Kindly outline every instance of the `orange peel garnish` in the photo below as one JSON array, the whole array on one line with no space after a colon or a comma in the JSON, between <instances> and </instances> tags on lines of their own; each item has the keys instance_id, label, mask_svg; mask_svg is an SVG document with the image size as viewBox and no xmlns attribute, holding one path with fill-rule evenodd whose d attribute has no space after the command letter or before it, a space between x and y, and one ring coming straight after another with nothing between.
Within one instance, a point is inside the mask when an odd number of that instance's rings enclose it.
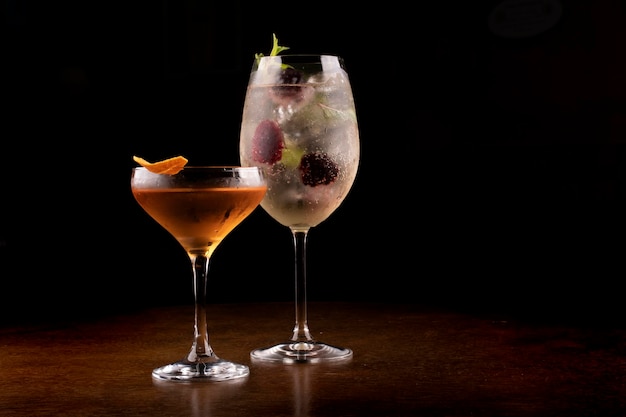
<instances>
[{"instance_id":1,"label":"orange peel garnish","mask_svg":"<svg viewBox=\"0 0 626 417\"><path fill-rule=\"evenodd\" d=\"M182 156L178 156L170 158L157 162L151 163L142 158L133 155L133 160L148 170L153 173L160 174L174 175L181 171L184 167L187 164L188 160Z\"/></svg>"}]
</instances>

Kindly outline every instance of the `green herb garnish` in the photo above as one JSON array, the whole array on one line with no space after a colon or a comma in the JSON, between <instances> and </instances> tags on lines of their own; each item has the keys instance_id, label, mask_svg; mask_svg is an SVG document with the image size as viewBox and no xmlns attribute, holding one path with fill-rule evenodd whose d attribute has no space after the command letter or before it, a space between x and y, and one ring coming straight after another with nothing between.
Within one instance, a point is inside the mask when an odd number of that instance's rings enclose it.
<instances>
[{"instance_id":1,"label":"green herb garnish","mask_svg":"<svg viewBox=\"0 0 626 417\"><path fill-rule=\"evenodd\" d=\"M272 34L273 38L273 46L269 56L275 56L286 50L290 49L289 47L281 46L278 43L278 39L274 33ZM258 63L259 59L265 55L261 53L258 53L254 55Z\"/></svg>"}]
</instances>

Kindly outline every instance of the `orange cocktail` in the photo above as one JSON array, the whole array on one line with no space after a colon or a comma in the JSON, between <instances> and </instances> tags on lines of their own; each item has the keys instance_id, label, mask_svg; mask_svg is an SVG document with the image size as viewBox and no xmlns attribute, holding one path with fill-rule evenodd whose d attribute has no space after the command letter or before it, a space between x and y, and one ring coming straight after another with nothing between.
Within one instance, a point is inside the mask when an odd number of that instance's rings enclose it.
<instances>
[{"instance_id":1,"label":"orange cocktail","mask_svg":"<svg viewBox=\"0 0 626 417\"><path fill-rule=\"evenodd\" d=\"M133 169L131 176L131 190L135 199L145 212L172 235L186 251L192 264L195 304L194 336L191 348L184 358L152 370L152 377L157 380L174 381L202 380L207 381L222 381L246 377L249 373L248 366L222 359L216 355L209 342L206 308L206 291L210 286L208 278L209 260L220 242L257 207L267 191L267 183L262 170L254 167L219 166L186 167L187 158L177 157L153 163L134 157L141 166Z\"/></svg>"},{"instance_id":2,"label":"orange cocktail","mask_svg":"<svg viewBox=\"0 0 626 417\"><path fill-rule=\"evenodd\" d=\"M133 193L137 201L146 212L173 235L187 252L206 252L210 254L217 246L234 228L256 208L266 192L266 186L256 186L254 187L230 188L217 187L203 188L154 188L134 189Z\"/></svg>"}]
</instances>

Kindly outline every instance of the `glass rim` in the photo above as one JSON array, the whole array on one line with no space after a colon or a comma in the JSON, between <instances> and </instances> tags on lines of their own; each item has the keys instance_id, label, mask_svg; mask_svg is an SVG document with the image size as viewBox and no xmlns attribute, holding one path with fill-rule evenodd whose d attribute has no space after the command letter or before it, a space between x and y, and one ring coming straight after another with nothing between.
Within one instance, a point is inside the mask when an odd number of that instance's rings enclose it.
<instances>
[{"instance_id":1,"label":"glass rim","mask_svg":"<svg viewBox=\"0 0 626 417\"><path fill-rule=\"evenodd\" d=\"M266 184L266 173L261 167L253 166L227 165L209 165L203 166L187 166L175 173L156 173L143 166L137 166L132 168L130 172L131 183L133 188L145 188L156 184L160 184L159 188L167 185L171 186L175 184L183 188L193 188L200 184L207 184L230 179L237 179L241 181L245 181L248 186L258 186Z\"/></svg>"},{"instance_id":2,"label":"glass rim","mask_svg":"<svg viewBox=\"0 0 626 417\"><path fill-rule=\"evenodd\" d=\"M313 63L336 60L342 63L344 62L344 58L340 55L330 54L301 53L299 54L284 54L269 56L254 57L254 62L259 62L263 60L270 61L281 61L284 59L289 61L294 60L298 61L300 63Z\"/></svg>"},{"instance_id":3,"label":"glass rim","mask_svg":"<svg viewBox=\"0 0 626 417\"><path fill-rule=\"evenodd\" d=\"M252 166L230 165L190 165L188 166L184 166L181 170L181 172L185 170L200 170L198 169L207 170L219 170L223 171L238 170L262 170L262 167ZM145 170L150 172L147 167L141 166L137 166L130 168L133 170Z\"/></svg>"},{"instance_id":4,"label":"glass rim","mask_svg":"<svg viewBox=\"0 0 626 417\"><path fill-rule=\"evenodd\" d=\"M341 56L336 54L328 53L282 53L278 55L264 55L259 57L260 59L267 58L271 58L292 57L336 57L340 58Z\"/></svg>"}]
</instances>

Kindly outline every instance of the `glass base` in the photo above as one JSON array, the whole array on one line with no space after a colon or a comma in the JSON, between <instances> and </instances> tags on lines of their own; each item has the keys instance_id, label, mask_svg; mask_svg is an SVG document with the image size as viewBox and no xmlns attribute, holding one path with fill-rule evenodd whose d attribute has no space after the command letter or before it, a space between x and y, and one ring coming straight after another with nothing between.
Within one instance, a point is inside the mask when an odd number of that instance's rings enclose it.
<instances>
[{"instance_id":1,"label":"glass base","mask_svg":"<svg viewBox=\"0 0 626 417\"><path fill-rule=\"evenodd\" d=\"M194 380L211 381L224 381L249 376L249 368L244 365L235 363L220 359L216 361L192 363L186 360L183 360L154 369L152 373L152 377L157 380L176 381L190 381Z\"/></svg>"},{"instance_id":2,"label":"glass base","mask_svg":"<svg viewBox=\"0 0 626 417\"><path fill-rule=\"evenodd\" d=\"M341 361L352 358L353 353L351 349L332 346L324 343L311 341L312 342L296 342L290 341L269 347L253 350L250 354L252 360L268 362L278 362L290 364L293 363L315 363Z\"/></svg>"}]
</instances>

